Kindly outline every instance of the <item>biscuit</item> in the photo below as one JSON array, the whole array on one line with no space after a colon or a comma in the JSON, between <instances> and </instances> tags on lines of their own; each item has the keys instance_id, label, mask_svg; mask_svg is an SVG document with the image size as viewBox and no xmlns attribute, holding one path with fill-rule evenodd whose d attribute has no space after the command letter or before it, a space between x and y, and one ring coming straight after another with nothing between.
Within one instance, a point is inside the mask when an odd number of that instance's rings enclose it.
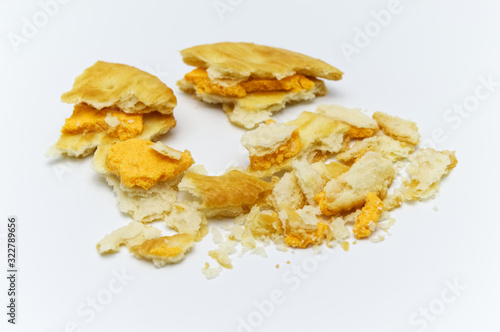
<instances>
[{"instance_id":1,"label":"biscuit","mask_svg":"<svg viewBox=\"0 0 500 332\"><path fill-rule=\"evenodd\" d=\"M333 80L338 80L342 78L342 72L322 61L302 54L278 48L246 43L236 43L227 42L195 46L181 51L184 62L189 65L198 67L177 83L182 91L194 94L196 98L209 103L219 103L223 105L223 109L228 115L230 121L245 128L250 129L259 123L269 119L272 113L282 109L288 103L311 99L326 94L327 90L323 82L315 77Z\"/></svg>"},{"instance_id":2,"label":"biscuit","mask_svg":"<svg viewBox=\"0 0 500 332\"><path fill-rule=\"evenodd\" d=\"M126 113L141 113L158 112L162 114L171 114L177 103L176 98L172 90L156 77L148 73L131 66L121 64L98 61L76 78L71 90L63 94L61 98L63 102L73 104L85 103L99 110L108 107L114 106Z\"/></svg>"},{"instance_id":3,"label":"biscuit","mask_svg":"<svg viewBox=\"0 0 500 332\"><path fill-rule=\"evenodd\" d=\"M270 192L272 191L273 185L255 177L236 170L232 170L220 176L211 176L203 175L187 171L179 186L179 190L187 191L196 197L201 199L201 210L209 217L223 216L228 217L234 217L250 211L251 207L256 204L263 203Z\"/></svg>"}]
</instances>

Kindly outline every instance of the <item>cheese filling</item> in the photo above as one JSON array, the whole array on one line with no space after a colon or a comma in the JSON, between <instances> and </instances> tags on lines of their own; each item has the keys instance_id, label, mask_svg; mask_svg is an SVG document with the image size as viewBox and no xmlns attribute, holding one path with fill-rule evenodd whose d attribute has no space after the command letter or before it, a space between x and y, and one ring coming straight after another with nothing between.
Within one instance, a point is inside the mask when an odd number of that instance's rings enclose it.
<instances>
[{"instance_id":1,"label":"cheese filling","mask_svg":"<svg viewBox=\"0 0 500 332\"><path fill-rule=\"evenodd\" d=\"M109 150L106 157L106 166L109 171L120 177L122 184L130 188L137 186L147 190L160 181L171 180L189 168L194 162L188 150L183 152L180 159L176 160L158 152L152 148L153 143L149 140L133 139L114 144Z\"/></svg>"},{"instance_id":2,"label":"cheese filling","mask_svg":"<svg viewBox=\"0 0 500 332\"><path fill-rule=\"evenodd\" d=\"M61 132L67 134L83 134L99 132L106 132L108 136L124 140L136 137L143 132L143 114L127 114L116 108L106 108L99 110L85 104L75 105L73 113L70 118L66 119Z\"/></svg>"},{"instance_id":3,"label":"cheese filling","mask_svg":"<svg viewBox=\"0 0 500 332\"><path fill-rule=\"evenodd\" d=\"M184 78L187 81L195 85L197 92L200 93L215 94L224 96L241 98L252 92L281 91L286 91L299 92L305 90L310 90L314 88L314 82L309 79L305 76L299 74L286 77L280 80L276 79L252 79L229 86L225 86L211 81L205 69L201 68L197 68L186 74Z\"/></svg>"}]
</instances>

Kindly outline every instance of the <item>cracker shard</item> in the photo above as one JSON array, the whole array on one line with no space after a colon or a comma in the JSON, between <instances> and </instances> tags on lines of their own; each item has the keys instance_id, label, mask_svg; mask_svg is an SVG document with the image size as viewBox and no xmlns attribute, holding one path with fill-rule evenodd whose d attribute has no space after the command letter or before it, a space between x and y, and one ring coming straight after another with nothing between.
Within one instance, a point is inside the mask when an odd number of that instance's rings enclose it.
<instances>
[{"instance_id":1,"label":"cracker shard","mask_svg":"<svg viewBox=\"0 0 500 332\"><path fill-rule=\"evenodd\" d=\"M282 49L249 43L238 43L227 42L195 46L181 51L184 62L197 68L176 83L181 90L188 93L194 94L196 98L205 102L222 104L231 122L249 129L253 128L259 123L268 120L272 113L282 109L288 103L311 99L326 94L327 90L323 82L315 77L320 77L333 80L338 80L342 78L342 72L322 61L294 52Z\"/></svg>"},{"instance_id":2,"label":"cracker shard","mask_svg":"<svg viewBox=\"0 0 500 332\"><path fill-rule=\"evenodd\" d=\"M201 208L207 215L207 217L222 216L234 217L249 211L253 205L264 202L269 193L272 191L273 185L250 175L245 174L239 171L234 170L226 173L220 176L211 176L203 175L191 172L187 172L183 179L179 184L179 189L187 191L202 200Z\"/></svg>"},{"instance_id":3,"label":"cracker shard","mask_svg":"<svg viewBox=\"0 0 500 332\"><path fill-rule=\"evenodd\" d=\"M345 173L336 178L329 181L322 192L315 197L324 215L333 215L343 211L347 211L361 206L365 203L366 195L370 192L374 192L380 197L385 197L388 189L393 180L395 175L395 171L391 162L376 152L369 151L361 158Z\"/></svg>"},{"instance_id":4,"label":"cracker shard","mask_svg":"<svg viewBox=\"0 0 500 332\"><path fill-rule=\"evenodd\" d=\"M140 245L131 247L130 250L137 258L148 260L153 262L156 267L161 267L169 264L176 263L185 258L185 254L194 246L194 240L193 236L186 234L177 234L172 236L164 236L148 240L147 240Z\"/></svg>"},{"instance_id":5,"label":"cracker shard","mask_svg":"<svg viewBox=\"0 0 500 332\"><path fill-rule=\"evenodd\" d=\"M317 108L316 113L327 116L331 118L344 123L350 126L349 135L354 138L363 138L372 136L379 128L377 122L367 115L361 112L361 108L349 108L338 105L319 105Z\"/></svg>"},{"instance_id":6,"label":"cracker shard","mask_svg":"<svg viewBox=\"0 0 500 332\"><path fill-rule=\"evenodd\" d=\"M249 152L251 170L263 170L268 169L274 165L280 165L287 159L296 156L300 151L302 147L298 131L296 126L288 126L283 124L273 123L262 124L254 130L246 132L241 139L242 144Z\"/></svg>"},{"instance_id":7,"label":"cracker shard","mask_svg":"<svg viewBox=\"0 0 500 332\"><path fill-rule=\"evenodd\" d=\"M229 42L222 42L220 43L200 45L182 50L181 54L185 63L192 66L204 68L208 68L208 73L211 79L228 79L244 80L250 78L275 78L279 79L296 74L308 76L319 77L332 80L338 80L342 78L342 72L336 68L320 60L295 52L279 48L241 42L237 43ZM243 53L245 61L241 61ZM275 61L279 59L282 61Z\"/></svg>"},{"instance_id":8,"label":"cracker shard","mask_svg":"<svg viewBox=\"0 0 500 332\"><path fill-rule=\"evenodd\" d=\"M67 103L76 104L85 103L99 110L108 107L114 106L126 113L147 113L155 111L164 114L171 114L177 102L172 90L156 77L148 73L131 66L120 64L101 61L97 61L94 65L84 70L84 72L76 78L71 90L63 94L61 98L63 102Z\"/></svg>"},{"instance_id":9,"label":"cracker shard","mask_svg":"<svg viewBox=\"0 0 500 332\"><path fill-rule=\"evenodd\" d=\"M161 231L151 226L146 226L142 223L133 221L128 224L113 231L98 242L96 246L99 254L104 254L116 252L118 251L120 246L123 245L130 247L142 244L145 241L160 236Z\"/></svg>"},{"instance_id":10,"label":"cracker shard","mask_svg":"<svg viewBox=\"0 0 500 332\"><path fill-rule=\"evenodd\" d=\"M407 171L410 176L410 178L404 182L403 196L405 200L409 200L426 199L434 196L438 192L440 180L452 170L457 164L457 160L454 151L439 151L429 148L419 151L410 157L410 163L407 167Z\"/></svg>"},{"instance_id":11,"label":"cracker shard","mask_svg":"<svg viewBox=\"0 0 500 332\"><path fill-rule=\"evenodd\" d=\"M373 117L383 131L388 135L398 140L409 143L413 145L417 145L421 136L418 132L418 128L416 123L408 120L403 119L399 117L386 114L382 112L374 112Z\"/></svg>"}]
</instances>

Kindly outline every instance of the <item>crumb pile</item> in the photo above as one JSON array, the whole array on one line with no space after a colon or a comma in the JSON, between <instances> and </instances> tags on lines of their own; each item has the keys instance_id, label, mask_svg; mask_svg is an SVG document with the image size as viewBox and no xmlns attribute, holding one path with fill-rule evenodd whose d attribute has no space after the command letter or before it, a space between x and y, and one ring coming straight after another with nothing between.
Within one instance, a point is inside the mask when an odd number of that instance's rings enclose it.
<instances>
[{"instance_id":1,"label":"crumb pile","mask_svg":"<svg viewBox=\"0 0 500 332\"><path fill-rule=\"evenodd\" d=\"M210 231L215 248L207 253L212 262L206 262L201 271L209 279L216 277L224 269L233 269L233 258L248 253L267 257L266 248L270 245L279 250L314 248L312 252L319 252L323 245L332 247L338 244L345 251L349 250L350 240L367 239L372 242L383 241L395 221L388 213L408 201L429 199L437 194L439 181L457 165L455 152L418 149L419 137L417 125L410 121L378 112L371 117L357 109L351 109L335 105L320 106L315 112L304 112L296 119L282 124L271 120L242 135L241 143L248 150L249 164L247 168L233 168L218 176L208 175L202 165L190 166L193 162L188 151L182 153L160 145L133 139L108 147L99 147L94 158L96 169L115 187L141 194L143 200L135 205L120 203L129 207L128 213L136 220L106 236L97 246L100 253L115 252L120 245L125 245L136 257L152 261L157 267L182 260L190 249ZM172 196L157 207L147 193L156 187L158 191L185 192L184 199L179 201ZM160 230L151 226L138 227L144 223L161 220L179 234L163 237ZM119 144L141 146L143 152L117 153ZM210 226L210 219L233 218L233 222L224 223L222 227ZM136 217L155 215L153 219ZM152 206L152 212L145 211L147 206ZM399 176L402 181L393 181Z\"/></svg>"},{"instance_id":2,"label":"crumb pile","mask_svg":"<svg viewBox=\"0 0 500 332\"><path fill-rule=\"evenodd\" d=\"M204 265L201 272L208 278L214 278L224 269L232 269L235 255L249 253L267 257L266 247L271 246L282 251L311 248L316 253L324 246L332 247L338 244L345 251L349 250L349 239L382 242L395 221L388 213L406 202L433 198L439 190L439 182L458 164L454 152L418 147L420 137L417 123L381 112L368 115L360 109L331 105L321 105L313 112L305 111L292 121L279 123L265 116L245 127L253 129L242 134L241 143L248 151L248 168L230 168L220 176L209 175L201 164L196 164L189 150L179 151L160 142L151 142L176 125L172 113L177 101L171 90L155 77L130 66L98 62L76 79L73 89L63 95L63 100L75 104L73 114L64 124L61 137L51 152L76 157L86 156L94 151L93 167L115 191L119 209L133 218L130 223L111 232L96 244L99 254L115 253L124 245L136 258L148 260L158 267L182 261L193 247L210 232L216 247L207 254L213 261ZM244 77L235 85L223 88L208 79L207 71L197 68L184 78L196 86L197 93L215 93L236 98L246 98L256 91L300 91L307 88L312 74L304 71L290 76L251 79ZM334 68L314 59L316 66L323 66L333 72L327 79L341 79L341 73ZM233 218L217 228L213 219ZM187 57L188 52L184 54L184 61L197 66L201 64ZM197 50L195 59L204 56L206 46ZM150 223L166 223L162 230ZM245 44L237 47L258 47ZM294 52L293 57L304 59ZM220 70L217 63L211 64Z\"/></svg>"}]
</instances>

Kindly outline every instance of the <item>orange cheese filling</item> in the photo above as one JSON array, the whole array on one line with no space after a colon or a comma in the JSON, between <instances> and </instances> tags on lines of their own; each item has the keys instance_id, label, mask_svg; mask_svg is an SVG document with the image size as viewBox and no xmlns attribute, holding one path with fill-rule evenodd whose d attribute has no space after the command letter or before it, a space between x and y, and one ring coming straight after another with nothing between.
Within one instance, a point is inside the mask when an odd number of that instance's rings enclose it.
<instances>
[{"instance_id":1,"label":"orange cheese filling","mask_svg":"<svg viewBox=\"0 0 500 332\"><path fill-rule=\"evenodd\" d=\"M130 188L137 186L147 190L160 181L166 181L174 178L183 172L194 163L190 153L187 150L182 153L181 158L177 160L162 154L151 148L152 142L148 140L135 139L131 139L115 144L110 148L106 157L106 166L109 171L120 177L122 184Z\"/></svg>"},{"instance_id":2,"label":"orange cheese filling","mask_svg":"<svg viewBox=\"0 0 500 332\"><path fill-rule=\"evenodd\" d=\"M300 248L306 248L312 245L321 244L326 238L330 228L328 224L322 222L318 222L316 230L312 232L307 232L301 229L297 230L291 229L290 233L285 237L285 243L291 247Z\"/></svg>"},{"instance_id":3,"label":"orange cheese filling","mask_svg":"<svg viewBox=\"0 0 500 332\"><path fill-rule=\"evenodd\" d=\"M250 160L250 165L252 170L264 170L269 169L273 165L278 165L282 163L285 159L290 158L297 155L301 151L302 147L302 143L300 139L299 133L297 128L292 134L289 140L280 146L272 153L260 156L252 155L249 156Z\"/></svg>"},{"instance_id":4,"label":"orange cheese filling","mask_svg":"<svg viewBox=\"0 0 500 332\"><path fill-rule=\"evenodd\" d=\"M188 250L191 245L193 240L192 237L186 234L176 234L171 236L164 236L157 238L147 240L140 245L130 248L131 251L141 256L148 257L154 256L160 258L172 258L178 256L187 250Z\"/></svg>"},{"instance_id":5,"label":"orange cheese filling","mask_svg":"<svg viewBox=\"0 0 500 332\"><path fill-rule=\"evenodd\" d=\"M98 132L107 132L108 136L124 140L129 139L137 136L143 132L143 114L127 114L116 108L106 108L99 110L85 104L75 105L73 113L70 118L66 119L61 133L72 134L82 134Z\"/></svg>"},{"instance_id":6,"label":"orange cheese filling","mask_svg":"<svg viewBox=\"0 0 500 332\"><path fill-rule=\"evenodd\" d=\"M323 215L330 216L334 214L334 213L328 206L326 197L326 193L323 189L323 191L317 194L314 198L315 202L319 205L321 211Z\"/></svg>"},{"instance_id":7,"label":"orange cheese filling","mask_svg":"<svg viewBox=\"0 0 500 332\"><path fill-rule=\"evenodd\" d=\"M314 88L314 82L309 79L305 76L299 74L286 77L280 80L276 79L252 79L239 83L235 85L225 86L211 81L205 69L201 68L197 68L186 74L184 78L187 81L194 84L199 94L200 93L215 94L224 96L241 98L246 96L247 93L255 92L276 91L288 91L299 92L305 90L309 90Z\"/></svg>"},{"instance_id":8,"label":"orange cheese filling","mask_svg":"<svg viewBox=\"0 0 500 332\"><path fill-rule=\"evenodd\" d=\"M373 222L375 227L383 210L384 205L381 199L374 193L368 193L366 198L366 202L361 211L361 214L358 216L353 228L353 232L355 236L359 239L367 237L371 235L372 230L370 226Z\"/></svg>"},{"instance_id":9,"label":"orange cheese filling","mask_svg":"<svg viewBox=\"0 0 500 332\"><path fill-rule=\"evenodd\" d=\"M371 137L375 132L375 130L374 129L366 128L362 128L352 127L351 125L348 135L353 138L364 138Z\"/></svg>"}]
</instances>

